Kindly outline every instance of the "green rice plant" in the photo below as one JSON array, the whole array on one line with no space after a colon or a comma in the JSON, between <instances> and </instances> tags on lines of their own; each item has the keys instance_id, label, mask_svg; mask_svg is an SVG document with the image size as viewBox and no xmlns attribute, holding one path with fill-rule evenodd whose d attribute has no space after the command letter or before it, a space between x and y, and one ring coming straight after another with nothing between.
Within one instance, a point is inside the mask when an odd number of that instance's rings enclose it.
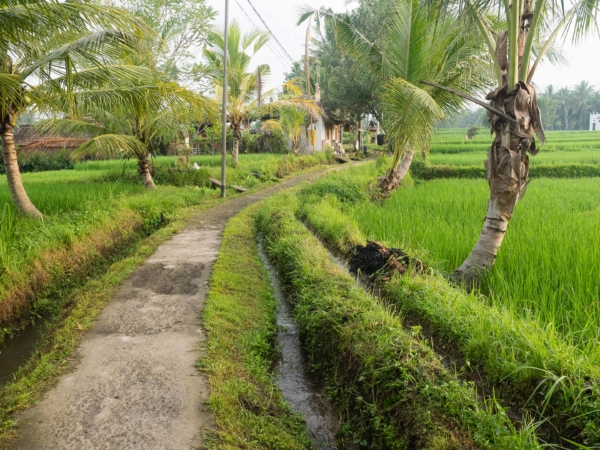
<instances>
[{"instance_id":1,"label":"green rice plant","mask_svg":"<svg viewBox=\"0 0 600 450\"><path fill-rule=\"evenodd\" d=\"M492 302L486 297L474 292L470 294L454 287L435 270L422 275L406 276L395 275L390 282L382 283L379 287L387 302L418 323L423 324L436 339L444 342L443 348L449 343L463 355L457 364L477 370L482 377L488 391L494 390L516 408L540 420L539 431L549 443L574 440L585 445L600 446L600 386L592 380L600 380L600 357L593 340L576 348L572 339L566 339L553 322L545 323L530 314L521 314L500 301ZM350 254L354 245L365 243L359 222L350 216L362 205L348 205L331 196L320 197L303 195L300 191L299 215L329 246L346 255ZM340 175L332 175L310 187L314 192L321 183L323 189L342 181ZM518 270L527 270L521 265Z\"/></svg>"},{"instance_id":2,"label":"green rice plant","mask_svg":"<svg viewBox=\"0 0 600 450\"><path fill-rule=\"evenodd\" d=\"M16 231L16 226L17 222L16 211L7 203L5 203L0 218L0 278L4 272L9 270L11 259L11 251Z\"/></svg>"},{"instance_id":3,"label":"green rice plant","mask_svg":"<svg viewBox=\"0 0 600 450\"><path fill-rule=\"evenodd\" d=\"M561 179L541 179L532 181L525 198L517 206L517 210L494 269L486 279L483 288L493 302L506 306L521 316L534 318L543 324L551 324L573 344L599 355L600 351L594 344L600 329L600 281L597 276L597 269L600 265L600 234L593 232L600 218L600 186L596 179L565 180ZM450 273L465 259L477 237L483 217L487 186L485 180L433 180L397 192L383 205L364 203L358 205L349 212L366 236L393 246L417 250L426 250L440 270Z\"/></svg>"},{"instance_id":4,"label":"green rice plant","mask_svg":"<svg viewBox=\"0 0 600 450\"><path fill-rule=\"evenodd\" d=\"M446 370L417 330L407 331L400 317L357 286L353 278L337 267L321 244L294 216L295 198L288 193L272 199L259 212L258 223L265 236L266 249L276 265L295 307L295 315L314 370L326 378L329 395L333 398L343 421L340 435L344 442L364 448L454 448L509 449L539 448L530 423L525 423L517 431L495 399L480 403L471 383L460 383L454 373ZM451 442L450 447L444 447L442 442Z\"/></svg>"}]
</instances>

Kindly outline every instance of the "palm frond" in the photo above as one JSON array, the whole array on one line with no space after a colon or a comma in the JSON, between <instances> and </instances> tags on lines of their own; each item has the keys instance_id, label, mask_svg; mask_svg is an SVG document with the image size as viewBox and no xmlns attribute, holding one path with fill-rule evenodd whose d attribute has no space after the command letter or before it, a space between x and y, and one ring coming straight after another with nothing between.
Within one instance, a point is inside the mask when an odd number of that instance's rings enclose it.
<instances>
[{"instance_id":1,"label":"palm frond","mask_svg":"<svg viewBox=\"0 0 600 450\"><path fill-rule=\"evenodd\" d=\"M124 157L136 157L148 155L149 151L145 145L134 136L111 134L105 134L93 138L82 145L71 154L73 158L78 158L82 156L93 156L100 155L111 158Z\"/></svg>"}]
</instances>

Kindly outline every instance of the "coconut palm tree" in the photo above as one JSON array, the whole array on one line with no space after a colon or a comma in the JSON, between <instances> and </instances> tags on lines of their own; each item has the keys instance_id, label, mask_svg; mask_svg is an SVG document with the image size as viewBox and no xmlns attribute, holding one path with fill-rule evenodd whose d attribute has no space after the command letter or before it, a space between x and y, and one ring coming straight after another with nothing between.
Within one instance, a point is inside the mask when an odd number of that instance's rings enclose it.
<instances>
[{"instance_id":1,"label":"coconut palm tree","mask_svg":"<svg viewBox=\"0 0 600 450\"><path fill-rule=\"evenodd\" d=\"M259 30L243 35L237 22L233 21L229 27L228 56L228 78L227 115L233 134L233 164L238 165L239 146L243 125L267 115L272 116L275 111L287 107L293 107L307 111L317 116L321 116L321 110L313 101L300 98L301 91L293 80L283 85L285 91L296 97L289 100L272 101L276 93L276 88L267 92L263 92L263 81L270 73L270 67L266 65L259 65L254 71L250 72L251 61L254 56L268 41L268 34ZM211 44L204 51L206 62L206 71L212 79L219 99L222 86L222 80L224 53L224 39L222 33L215 33L211 40Z\"/></svg>"},{"instance_id":2,"label":"coconut palm tree","mask_svg":"<svg viewBox=\"0 0 600 450\"><path fill-rule=\"evenodd\" d=\"M588 81L582 81L574 87L571 93L573 111L576 112L574 119L575 119L577 129L587 129L589 122L589 115L588 106L590 102L590 99L595 91Z\"/></svg>"},{"instance_id":3,"label":"coconut palm tree","mask_svg":"<svg viewBox=\"0 0 600 450\"><path fill-rule=\"evenodd\" d=\"M598 0L575 0L568 9L561 0L457 0L453 2L430 0L432 7L449 6L449 12L462 8L461 16L475 23L479 31L479 37L486 46L489 60L493 62L495 87L486 97L486 103L464 93L453 90L436 83L440 87L477 103L486 108L495 138L489 150L486 163L490 194L484 225L478 240L470 254L453 275L457 280L469 282L475 280L492 267L502 243L516 203L525 193L529 180L529 155L537 155L538 149L534 135L543 145L545 138L540 111L537 105L536 93L532 80L540 63L552 48L559 35L565 36L570 34L577 40L590 30L596 29L596 19ZM496 35L486 15L492 11L500 14L505 26L504 31Z\"/></svg>"},{"instance_id":4,"label":"coconut palm tree","mask_svg":"<svg viewBox=\"0 0 600 450\"><path fill-rule=\"evenodd\" d=\"M235 20L230 25L228 31L228 81L227 112L233 135L233 164L238 165L239 146L243 124L247 122L251 117L262 97L262 80L270 74L270 67L266 65L259 65L255 71L250 71L251 60L255 55L268 41L268 33L257 30L244 35ZM209 46L203 50L207 65L207 72L211 78L218 93L222 90L222 79L224 56L224 38L223 33L213 33Z\"/></svg>"},{"instance_id":5,"label":"coconut palm tree","mask_svg":"<svg viewBox=\"0 0 600 450\"><path fill-rule=\"evenodd\" d=\"M120 9L84 2L65 2L54 0L32 0L25 2L7 0L0 2L0 98L0 135L2 142L2 153L8 184L13 202L21 214L40 219L42 215L31 202L23 186L18 165L13 129L20 114L29 109L36 109L40 111L53 110L59 102L65 105L72 104L74 90L79 83L87 83L92 79L107 79L114 75L101 68L106 60L124 52L141 51L139 37L152 35L151 30L142 22ZM96 65L96 70L91 69L81 74L77 69L83 65Z\"/></svg>"},{"instance_id":6,"label":"coconut palm tree","mask_svg":"<svg viewBox=\"0 0 600 450\"><path fill-rule=\"evenodd\" d=\"M437 88L421 85L419 81L430 79L446 85L469 90L485 87L486 63L479 57L481 49L464 30L456 26L456 21L450 16L443 16L422 6L418 0L399 0L390 3L391 8L386 23L380 25L385 29L380 44L370 42L351 22L346 15L335 15L324 9L312 14L318 17L325 17L335 29L337 42L343 50L355 56L370 70L384 80L383 109L388 136L395 148L392 164L386 175L379 179L379 187L384 197L388 196L399 184L407 173L415 154L428 147L433 126L447 114L458 111L464 101ZM311 10L306 10L301 17L307 17Z\"/></svg>"},{"instance_id":7,"label":"coconut palm tree","mask_svg":"<svg viewBox=\"0 0 600 450\"><path fill-rule=\"evenodd\" d=\"M106 68L114 73L124 70L131 71L135 78L116 77L114 82L103 83L96 86L88 86L82 91L73 93L76 106L70 109L72 117L48 121L44 126L48 129L71 134L85 134L92 137L72 153L73 157L101 155L107 157L135 158L138 162L138 172L146 188L156 189L151 173L149 157L157 154L161 142L173 143L179 140L181 127L189 123L192 116L201 121L208 117L214 120L217 116L218 107L212 100L191 91L170 80L168 75L154 68L134 65L119 65ZM103 101L92 101L98 93L111 94ZM136 55L131 62L143 63ZM152 65L152 58L146 60L147 65Z\"/></svg>"}]
</instances>

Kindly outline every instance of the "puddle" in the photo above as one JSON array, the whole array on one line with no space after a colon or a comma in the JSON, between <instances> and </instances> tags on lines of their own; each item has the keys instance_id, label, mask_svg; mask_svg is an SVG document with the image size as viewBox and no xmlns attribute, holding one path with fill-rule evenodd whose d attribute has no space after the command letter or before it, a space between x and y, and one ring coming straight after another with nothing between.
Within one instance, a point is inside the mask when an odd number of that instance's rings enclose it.
<instances>
[{"instance_id":1,"label":"puddle","mask_svg":"<svg viewBox=\"0 0 600 450\"><path fill-rule=\"evenodd\" d=\"M277 323L279 327L278 340L282 356L278 364L277 381L277 386L291 406L292 410L302 415L307 423L315 447L320 450L336 450L335 433L338 427L337 417L332 407L326 398L322 389L309 371L309 365L307 356L300 342L298 325L293 321L293 308L283 291L275 270L268 260L264 252L261 239L258 245L258 250L262 261L269 273L277 302Z\"/></svg>"},{"instance_id":2,"label":"puddle","mask_svg":"<svg viewBox=\"0 0 600 450\"><path fill-rule=\"evenodd\" d=\"M14 338L7 341L4 345L0 346L0 388L7 382L12 380L14 373L16 373L20 366L27 362L27 361L33 353L40 334L39 327L30 327Z\"/></svg>"}]
</instances>

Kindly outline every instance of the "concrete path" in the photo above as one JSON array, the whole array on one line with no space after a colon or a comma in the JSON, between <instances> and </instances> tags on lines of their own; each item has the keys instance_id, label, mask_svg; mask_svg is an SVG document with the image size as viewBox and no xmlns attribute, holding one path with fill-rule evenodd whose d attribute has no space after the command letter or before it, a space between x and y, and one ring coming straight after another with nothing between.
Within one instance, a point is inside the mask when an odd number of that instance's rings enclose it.
<instances>
[{"instance_id":1,"label":"concrete path","mask_svg":"<svg viewBox=\"0 0 600 450\"><path fill-rule=\"evenodd\" d=\"M188 450L202 447L202 428L215 425L207 405L208 393L207 381L195 367L202 354L199 347L206 337L200 321L200 315L207 295L210 272L219 250L222 231L229 219L251 204L322 173L322 171L289 179L257 193L238 197L200 214L182 232L160 246L148 261L137 269L100 316L94 327L85 335L77 352L73 370L61 378L57 386L36 406L19 415L20 439L9 444L9 450L78 450L99 449Z\"/></svg>"}]
</instances>

